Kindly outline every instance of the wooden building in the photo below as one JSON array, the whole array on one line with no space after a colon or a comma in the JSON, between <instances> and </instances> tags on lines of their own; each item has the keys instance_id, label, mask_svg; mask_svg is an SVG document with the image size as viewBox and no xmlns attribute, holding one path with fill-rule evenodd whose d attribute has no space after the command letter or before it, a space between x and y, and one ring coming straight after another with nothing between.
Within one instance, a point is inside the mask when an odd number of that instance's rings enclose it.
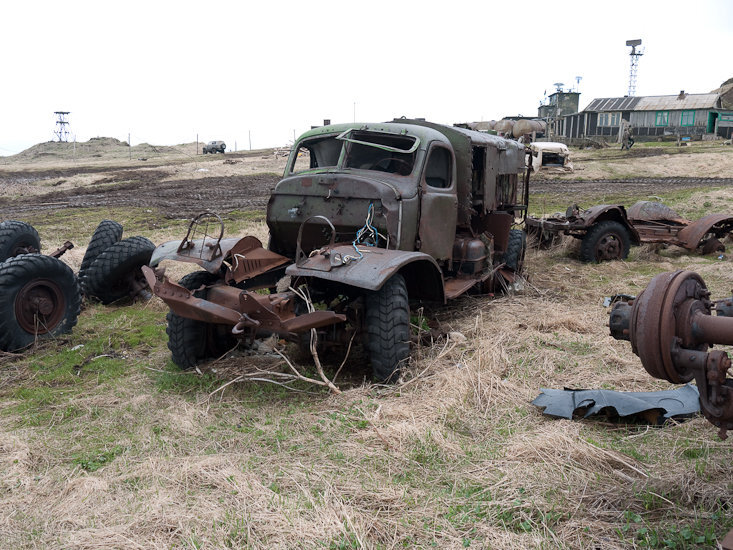
<instances>
[{"instance_id":1,"label":"wooden building","mask_svg":"<svg viewBox=\"0 0 733 550\"><path fill-rule=\"evenodd\" d=\"M683 91L679 95L659 96L643 96L594 99L583 111L564 116L558 128L558 137L572 138L592 138L605 137L608 141L616 140L624 125L631 125L635 137L680 136L701 137L705 135L730 138L733 133L733 111L721 108L720 94L715 93L699 94L688 94Z\"/></svg>"}]
</instances>

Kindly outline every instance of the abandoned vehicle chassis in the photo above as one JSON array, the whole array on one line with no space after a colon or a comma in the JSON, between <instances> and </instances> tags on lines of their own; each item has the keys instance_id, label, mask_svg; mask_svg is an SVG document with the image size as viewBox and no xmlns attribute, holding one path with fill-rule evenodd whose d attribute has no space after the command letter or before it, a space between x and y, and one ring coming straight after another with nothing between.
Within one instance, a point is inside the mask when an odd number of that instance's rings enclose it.
<instances>
[{"instance_id":1,"label":"abandoned vehicle chassis","mask_svg":"<svg viewBox=\"0 0 733 550\"><path fill-rule=\"evenodd\" d=\"M529 232L535 236L540 243L550 243L562 234L583 240L592 228L605 221L612 221L620 224L627 231L630 242L635 245L646 244L664 244L678 246L690 251L700 250L703 254L725 251L725 247L720 241L733 230L733 216L726 214L710 214L694 221L687 220L662 203L645 201L639 201L627 210L621 205L597 205L582 211L576 206L569 207L565 216L556 215L546 218L538 218L528 217L526 221Z\"/></svg>"}]
</instances>

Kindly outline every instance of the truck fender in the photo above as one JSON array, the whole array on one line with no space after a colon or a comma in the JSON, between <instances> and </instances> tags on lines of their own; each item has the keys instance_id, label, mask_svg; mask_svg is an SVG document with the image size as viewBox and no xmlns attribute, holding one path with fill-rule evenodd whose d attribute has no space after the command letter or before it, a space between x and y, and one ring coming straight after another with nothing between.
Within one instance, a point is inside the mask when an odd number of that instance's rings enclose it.
<instances>
[{"instance_id":1,"label":"truck fender","mask_svg":"<svg viewBox=\"0 0 733 550\"><path fill-rule=\"evenodd\" d=\"M715 236L721 238L733 228L733 217L727 214L710 214L691 223L679 232L677 237L683 247L690 250L695 250L700 244L701 239L708 233L715 233Z\"/></svg>"},{"instance_id":2,"label":"truck fender","mask_svg":"<svg viewBox=\"0 0 733 550\"><path fill-rule=\"evenodd\" d=\"M621 205L596 205L582 212L581 216L585 222L588 228L599 222L606 221L615 221L622 224L629 232L631 242L635 245L640 245L641 240L638 232L629 221L625 208Z\"/></svg>"},{"instance_id":3,"label":"truck fender","mask_svg":"<svg viewBox=\"0 0 733 550\"><path fill-rule=\"evenodd\" d=\"M340 283L370 291L379 290L394 273L400 273L405 277L408 293L411 298L423 299L445 303L443 275L440 268L434 258L426 253L384 249L373 247L359 246L357 251L353 245L338 245L323 249L300 262L288 266L285 273L293 277L310 277Z\"/></svg>"}]
</instances>

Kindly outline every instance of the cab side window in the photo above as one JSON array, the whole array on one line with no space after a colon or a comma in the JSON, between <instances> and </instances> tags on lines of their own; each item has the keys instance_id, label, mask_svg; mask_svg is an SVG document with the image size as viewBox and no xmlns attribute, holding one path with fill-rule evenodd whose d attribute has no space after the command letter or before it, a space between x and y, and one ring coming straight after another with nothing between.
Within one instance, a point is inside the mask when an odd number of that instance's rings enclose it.
<instances>
[{"instance_id":1,"label":"cab side window","mask_svg":"<svg viewBox=\"0 0 733 550\"><path fill-rule=\"evenodd\" d=\"M451 155L449 151L442 147L436 147L431 150L425 171L425 181L428 186L435 188L445 189L451 187L452 161Z\"/></svg>"}]
</instances>

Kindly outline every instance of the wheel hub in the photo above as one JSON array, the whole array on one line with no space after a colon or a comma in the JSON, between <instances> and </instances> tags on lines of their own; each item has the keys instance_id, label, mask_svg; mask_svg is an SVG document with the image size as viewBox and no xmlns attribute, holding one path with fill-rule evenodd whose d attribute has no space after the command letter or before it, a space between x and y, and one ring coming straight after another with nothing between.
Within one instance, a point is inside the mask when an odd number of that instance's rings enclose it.
<instances>
[{"instance_id":1,"label":"wheel hub","mask_svg":"<svg viewBox=\"0 0 733 550\"><path fill-rule=\"evenodd\" d=\"M52 331L63 318L66 305L63 293L58 284L48 279L38 279L30 282L23 286L16 297L15 304L15 314L21 328L29 333L38 334L44 334Z\"/></svg>"},{"instance_id":2,"label":"wheel hub","mask_svg":"<svg viewBox=\"0 0 733 550\"><path fill-rule=\"evenodd\" d=\"M614 235L605 235L598 243L596 247L596 256L599 261L616 259L621 257L621 249L620 240Z\"/></svg>"},{"instance_id":3,"label":"wheel hub","mask_svg":"<svg viewBox=\"0 0 733 550\"><path fill-rule=\"evenodd\" d=\"M678 321L684 325L683 312L690 309L683 306L704 297L707 291L699 275L688 271L677 271L657 275L637 298L632 315L630 335L633 350L640 358L643 366L652 376L675 383L686 383L694 377L694 372L675 364L672 354L674 344L677 338L677 327ZM704 352L709 348L706 344L696 344L688 342L689 349ZM682 344L683 338L678 339Z\"/></svg>"}]
</instances>

